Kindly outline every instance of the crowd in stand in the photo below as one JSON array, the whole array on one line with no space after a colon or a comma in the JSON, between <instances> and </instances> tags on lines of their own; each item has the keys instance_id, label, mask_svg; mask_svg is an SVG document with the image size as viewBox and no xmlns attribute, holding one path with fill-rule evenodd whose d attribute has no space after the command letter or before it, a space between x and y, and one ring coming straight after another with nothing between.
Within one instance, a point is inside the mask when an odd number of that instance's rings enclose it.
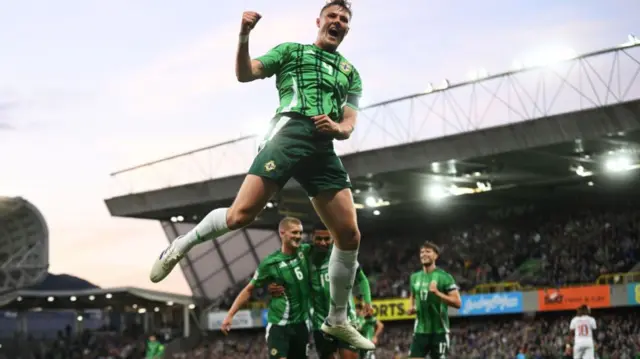
<instances>
[{"instance_id":1,"label":"crowd in stand","mask_svg":"<svg viewBox=\"0 0 640 359\"><path fill-rule=\"evenodd\" d=\"M564 315L551 315L523 317L484 317L460 319L453 319L451 345L448 357L452 359L514 359L518 353L525 354L528 359L542 359L561 358L572 351L567 351L567 345L572 343L569 327L571 316L565 313ZM632 359L640 357L640 313L631 310L625 311L598 311L594 313L599 327L595 335L597 358L602 359ZM255 332L242 331L226 337L214 336L208 344L188 353L175 354L174 359L206 359L213 358L230 359L240 357L247 359L261 359L267 357L264 335L263 331ZM412 338L412 324L404 322L399 324L387 323L375 356L380 359L393 359L406 358ZM316 359L312 350L311 359Z\"/></svg>"},{"instance_id":2,"label":"crowd in stand","mask_svg":"<svg viewBox=\"0 0 640 359\"><path fill-rule=\"evenodd\" d=\"M409 275L420 268L418 248L427 239L439 244L443 251L437 265L453 274L462 290L469 290L482 283L517 282L524 286L551 287L581 283L592 283L603 274L626 272L640 261L640 211L620 211L592 210L577 212L559 211L555 212L539 211L526 207L495 214L494 219L471 225L437 231L432 235L391 235L380 238L367 237L362 243L359 261L370 281L374 297L407 297ZM248 281L244 281L227 290L220 304L220 308L228 308L237 294ZM267 295L263 290L254 291L254 299L262 299Z\"/></svg>"}]
</instances>

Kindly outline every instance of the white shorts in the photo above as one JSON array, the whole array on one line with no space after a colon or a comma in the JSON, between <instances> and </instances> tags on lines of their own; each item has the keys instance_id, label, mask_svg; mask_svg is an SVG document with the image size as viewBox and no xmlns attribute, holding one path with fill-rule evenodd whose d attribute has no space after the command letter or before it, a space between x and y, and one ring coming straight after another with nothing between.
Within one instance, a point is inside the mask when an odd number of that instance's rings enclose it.
<instances>
[{"instance_id":1,"label":"white shorts","mask_svg":"<svg viewBox=\"0 0 640 359\"><path fill-rule=\"evenodd\" d=\"M573 349L573 358L576 359L595 359L594 350L594 346L592 345L583 345L577 344Z\"/></svg>"}]
</instances>

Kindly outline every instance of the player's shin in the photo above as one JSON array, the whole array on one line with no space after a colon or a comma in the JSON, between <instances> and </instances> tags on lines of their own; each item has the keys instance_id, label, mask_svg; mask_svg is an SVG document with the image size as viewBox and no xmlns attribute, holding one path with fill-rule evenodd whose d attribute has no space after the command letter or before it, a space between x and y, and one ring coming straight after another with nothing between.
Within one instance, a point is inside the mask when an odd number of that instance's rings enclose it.
<instances>
[{"instance_id":1,"label":"player's shin","mask_svg":"<svg viewBox=\"0 0 640 359\"><path fill-rule=\"evenodd\" d=\"M334 247L330 255L328 272L330 283L330 291L331 303L327 319L330 324L344 324L347 320L347 314L348 302L352 295L352 290L358 266L357 263L357 250L344 250Z\"/></svg>"},{"instance_id":2,"label":"player's shin","mask_svg":"<svg viewBox=\"0 0 640 359\"><path fill-rule=\"evenodd\" d=\"M177 249L182 252L186 252L194 246L205 241L217 238L229 232L230 231L227 225L227 214L228 208L219 208L212 211L204 217L202 221L186 234L176 240Z\"/></svg>"}]
</instances>

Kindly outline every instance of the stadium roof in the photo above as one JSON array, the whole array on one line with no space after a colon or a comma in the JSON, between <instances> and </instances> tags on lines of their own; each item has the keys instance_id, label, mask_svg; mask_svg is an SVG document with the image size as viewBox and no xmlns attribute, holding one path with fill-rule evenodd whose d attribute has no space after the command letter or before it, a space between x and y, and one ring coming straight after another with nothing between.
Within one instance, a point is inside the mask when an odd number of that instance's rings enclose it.
<instances>
[{"instance_id":1,"label":"stadium roof","mask_svg":"<svg viewBox=\"0 0 640 359\"><path fill-rule=\"evenodd\" d=\"M74 309L78 310L89 309L104 309L109 307L115 310L136 311L143 309L149 311L175 305L188 306L197 304L191 296L168 293L132 287L117 287L115 288L96 288L80 290L20 290L15 293L15 299L3 307L3 310L12 310L57 309Z\"/></svg>"},{"instance_id":2,"label":"stadium roof","mask_svg":"<svg viewBox=\"0 0 640 359\"><path fill-rule=\"evenodd\" d=\"M475 207L500 206L540 200L553 191L555 198L607 190L608 187L586 185L595 178L602 179L606 157L624 150L632 155L640 151L640 99L599 109L582 111L432 140L344 156L343 161L350 173L355 192L356 202L365 207L369 196L383 201L382 205L360 210L359 215L362 222L400 219L434 209L428 205L430 188L439 184L447 186L454 185L475 191L472 195L447 197L449 203L471 203ZM186 222L201 218L212 208L230 205L234 194L240 186L243 176L235 176L202 183L171 188L107 200L108 205L114 215L165 220L182 216ZM267 208L255 226L270 228L285 214L309 218L316 218L305 193L294 183L284 189L275 200L272 208ZM575 172L580 168L594 174L584 177ZM156 198L161 198L167 208L158 208ZM478 185L490 185L491 191L482 191ZM375 209L385 214L381 217L372 215ZM172 205L172 198L180 201L184 205ZM137 196L140 200L130 201L131 196Z\"/></svg>"}]
</instances>

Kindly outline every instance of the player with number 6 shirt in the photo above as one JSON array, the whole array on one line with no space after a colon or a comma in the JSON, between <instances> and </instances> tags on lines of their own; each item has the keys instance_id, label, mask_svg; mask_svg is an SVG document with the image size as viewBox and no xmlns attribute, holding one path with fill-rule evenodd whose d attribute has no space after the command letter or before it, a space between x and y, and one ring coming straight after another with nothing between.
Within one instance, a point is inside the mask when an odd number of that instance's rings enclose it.
<instances>
[{"instance_id":1,"label":"player with number 6 shirt","mask_svg":"<svg viewBox=\"0 0 640 359\"><path fill-rule=\"evenodd\" d=\"M334 359L338 357L342 359L358 359L360 355L360 350L352 345L323 332L321 328L329 311L330 303L329 275L328 271L330 254L333 249L333 239L330 233L322 223L318 223L314 228L312 236L312 245L308 253L310 266L309 274L311 290L311 300L310 317L315 347L319 359ZM356 281L363 299L365 312L372 313L370 284L362 269L358 267ZM269 292L272 297L279 297L285 290L285 286L272 282L269 286ZM357 314L354 300L350 299L349 303L348 318L354 325L357 321Z\"/></svg>"},{"instance_id":2,"label":"player with number 6 shirt","mask_svg":"<svg viewBox=\"0 0 640 359\"><path fill-rule=\"evenodd\" d=\"M269 359L307 358L308 352L309 333L307 325L309 318L310 289L309 280L309 265L308 254L311 247L307 244L301 244L303 228L299 218L287 217L282 220L279 225L279 232L282 243L281 249L274 252L263 259L249 284L239 293L222 324L222 330L225 334L230 331L233 318L240 308L248 302L254 289L262 287L268 283L274 282L279 284L285 289L280 296L271 298L268 304L266 335Z\"/></svg>"},{"instance_id":3,"label":"player with number 6 shirt","mask_svg":"<svg viewBox=\"0 0 640 359\"><path fill-rule=\"evenodd\" d=\"M413 339L411 344L409 357L418 359L428 356L432 359L445 359L449 350L450 342L449 335L450 329L448 311L448 307L461 308L461 302L460 293L453 277L445 271L436 267L436 261L440 253L439 247L431 242L425 242L420 249L421 270L412 274L410 278L410 314L416 314Z\"/></svg>"}]
</instances>

